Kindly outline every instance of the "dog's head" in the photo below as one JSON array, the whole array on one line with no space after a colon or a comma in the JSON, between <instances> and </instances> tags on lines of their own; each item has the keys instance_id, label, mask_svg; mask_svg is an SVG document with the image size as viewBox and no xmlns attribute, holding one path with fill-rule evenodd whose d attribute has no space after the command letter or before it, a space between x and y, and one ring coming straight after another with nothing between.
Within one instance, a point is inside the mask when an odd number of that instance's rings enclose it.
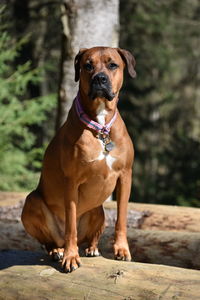
<instances>
[{"instance_id":1,"label":"dog's head","mask_svg":"<svg viewBox=\"0 0 200 300\"><path fill-rule=\"evenodd\" d=\"M80 49L79 53L75 56L75 81L80 80L80 86L84 91L90 99L103 98L109 101L113 100L118 94L123 82L123 71L125 66L127 66L129 74L133 79L136 75L135 68L135 59L129 51L122 49L118 48L100 47L96 47L88 49Z\"/></svg>"}]
</instances>

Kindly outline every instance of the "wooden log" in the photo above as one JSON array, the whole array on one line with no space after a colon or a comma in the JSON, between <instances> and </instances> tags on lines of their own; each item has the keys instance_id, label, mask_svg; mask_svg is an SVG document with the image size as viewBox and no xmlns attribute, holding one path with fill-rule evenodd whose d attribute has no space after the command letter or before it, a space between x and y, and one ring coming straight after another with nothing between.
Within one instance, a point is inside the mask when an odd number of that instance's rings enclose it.
<instances>
[{"instance_id":1,"label":"wooden log","mask_svg":"<svg viewBox=\"0 0 200 300\"><path fill-rule=\"evenodd\" d=\"M106 299L119 300L153 300L176 299L187 300L189 299L198 300L200 293L200 278L199 271L156 265L109 260L101 257L95 258L82 258L83 265L79 269L72 273L68 274L63 273L51 263L37 253L34 254L27 251L16 251L15 253L4 252L0 257L0 265L4 260L4 267L0 272L0 299L12 300L15 299L21 300L30 299L28 300L43 299L50 300L54 299L59 300L73 299L102 300Z\"/></svg>"},{"instance_id":2,"label":"wooden log","mask_svg":"<svg viewBox=\"0 0 200 300\"><path fill-rule=\"evenodd\" d=\"M23 200L23 202L28 194L28 192L6 192L0 191L0 207L13 206L14 204L14 206L19 204L19 202Z\"/></svg>"},{"instance_id":3,"label":"wooden log","mask_svg":"<svg viewBox=\"0 0 200 300\"><path fill-rule=\"evenodd\" d=\"M200 233L178 232L163 231L141 230L136 230L128 228L128 237L131 254L134 261L138 262L142 262L156 264L161 264L178 267L196 269L200 269ZM109 227L105 231L101 239L100 244L100 249L103 256L109 258L113 258L113 252L112 245L114 229Z\"/></svg>"},{"instance_id":4,"label":"wooden log","mask_svg":"<svg viewBox=\"0 0 200 300\"><path fill-rule=\"evenodd\" d=\"M129 203L128 208L128 224L132 227L136 228L158 230L177 231L200 232L200 209L198 208L184 207L163 205L145 204L133 203ZM107 212L108 218L110 214L114 220L115 219L116 213L116 201L112 201L104 204L104 206ZM132 219L134 215L134 211L142 214L137 226L134 226Z\"/></svg>"},{"instance_id":5,"label":"wooden log","mask_svg":"<svg viewBox=\"0 0 200 300\"><path fill-rule=\"evenodd\" d=\"M182 267L200 269L200 236L198 224L200 219L199 210L194 208L164 206L141 204L134 204L130 203L128 220L129 222L128 235L132 255L135 261L170 265ZM10 249L33 250L40 251L41 247L39 243L25 232L20 220L20 214L23 203L22 198L24 194L12 193L2 193L0 196L0 235L1 233L0 249ZM100 247L105 257L113 257L112 246L112 242L114 229L108 228L103 236ZM105 204L107 217L107 223L113 225L116 217L116 202L110 202ZM145 230L133 230L132 226L138 228L138 227L145 228ZM180 231L175 233L174 228ZM195 232L188 233L186 230ZM161 228L163 231L156 231ZM133 211L134 207L138 211ZM155 223L159 217L159 222ZM175 225L173 221L177 223ZM147 230L148 228L153 230Z\"/></svg>"},{"instance_id":6,"label":"wooden log","mask_svg":"<svg viewBox=\"0 0 200 300\"><path fill-rule=\"evenodd\" d=\"M173 231L177 231L200 232L200 209L198 208L183 207L162 205L147 204L133 203L129 203L128 208L128 221L129 227L144 229L162 230ZM19 220L21 211L25 197L29 193L0 192L0 219L7 219L11 220L15 219ZM104 206L107 216L107 222L109 226L113 226L116 218L116 201L111 201L109 202L105 202Z\"/></svg>"},{"instance_id":7,"label":"wooden log","mask_svg":"<svg viewBox=\"0 0 200 300\"><path fill-rule=\"evenodd\" d=\"M128 236L131 253L135 262L143 262L157 264L162 264L187 268L200 269L200 233L177 232L144 230L135 230L129 227L128 232ZM0 248L1 250L10 249L16 249L37 251L41 251L41 246L36 240L32 238L25 232L21 222L0 222L0 229L1 235ZM113 258L113 252L112 248L114 228L107 227L100 241L100 249L103 256L107 258ZM83 247L82 245L81 250L82 255L84 255Z\"/></svg>"}]
</instances>

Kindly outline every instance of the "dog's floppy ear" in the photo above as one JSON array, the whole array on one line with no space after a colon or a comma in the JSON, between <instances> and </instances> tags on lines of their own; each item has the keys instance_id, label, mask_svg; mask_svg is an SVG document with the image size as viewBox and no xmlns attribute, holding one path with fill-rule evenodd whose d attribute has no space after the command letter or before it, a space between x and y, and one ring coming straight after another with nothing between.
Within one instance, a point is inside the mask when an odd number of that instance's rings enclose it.
<instances>
[{"instance_id":1,"label":"dog's floppy ear","mask_svg":"<svg viewBox=\"0 0 200 300\"><path fill-rule=\"evenodd\" d=\"M81 48L76 56L74 61L75 75L75 80L76 82L79 81L80 75L80 61L83 54L87 49L88 48Z\"/></svg>"},{"instance_id":2,"label":"dog's floppy ear","mask_svg":"<svg viewBox=\"0 0 200 300\"><path fill-rule=\"evenodd\" d=\"M137 77L136 76L136 72L134 68L136 64L136 62L134 56L128 51L124 49L118 48L117 49L117 50L121 57L125 63L127 67L129 75L133 78Z\"/></svg>"}]
</instances>

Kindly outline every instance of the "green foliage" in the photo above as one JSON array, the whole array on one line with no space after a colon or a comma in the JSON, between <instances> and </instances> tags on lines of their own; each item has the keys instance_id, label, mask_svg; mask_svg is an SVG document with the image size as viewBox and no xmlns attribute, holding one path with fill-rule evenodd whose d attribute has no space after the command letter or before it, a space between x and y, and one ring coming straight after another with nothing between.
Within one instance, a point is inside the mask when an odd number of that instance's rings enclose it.
<instances>
[{"instance_id":1,"label":"green foliage","mask_svg":"<svg viewBox=\"0 0 200 300\"><path fill-rule=\"evenodd\" d=\"M200 108L199 97L200 93L199 84L200 79L199 68L200 54L198 50L200 26L198 17L200 9L199 1L195 0L191 1L187 0L181 1L130 0L121 2L121 47L127 48L135 55L137 63L136 67L137 79L133 82L128 78L124 89L126 96L122 93L121 109L135 144L136 156L134 171L134 181L132 201L200 206L200 158L199 154L200 146Z\"/></svg>"},{"instance_id":2,"label":"green foliage","mask_svg":"<svg viewBox=\"0 0 200 300\"><path fill-rule=\"evenodd\" d=\"M15 65L15 61L19 54L20 47L28 42L26 38L15 43L7 32L4 31L0 33L0 120L0 190L10 190L29 189L34 187L38 178L36 171L41 165L41 159L44 145L38 148L34 147L36 139L35 133L31 130L31 126L40 124L45 121L47 117L47 113L51 111L55 106L55 95L52 94L45 97L39 97L31 99L25 99L29 84L35 85L42 80L41 78L42 68L31 69L31 62Z\"/></svg>"}]
</instances>

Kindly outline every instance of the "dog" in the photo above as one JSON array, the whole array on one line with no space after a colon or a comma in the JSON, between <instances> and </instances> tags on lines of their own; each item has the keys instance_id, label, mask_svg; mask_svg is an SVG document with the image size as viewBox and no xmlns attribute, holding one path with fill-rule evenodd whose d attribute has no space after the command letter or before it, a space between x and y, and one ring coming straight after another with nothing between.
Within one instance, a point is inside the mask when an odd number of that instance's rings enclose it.
<instances>
[{"instance_id":1,"label":"dog","mask_svg":"<svg viewBox=\"0 0 200 300\"><path fill-rule=\"evenodd\" d=\"M114 254L115 259L130 261L131 257L127 240L126 226L127 206L130 194L132 177L132 167L134 155L133 145L117 107L119 92L122 86L124 66L126 66L131 77L135 78L135 59L129 51L120 48L100 47L95 47L88 49L81 49L75 58L75 81L79 83L79 91L69 112L67 120L57 133L47 148L44 157L41 175L37 188L27 196L22 213L22 222L27 232L45 246L48 252L54 259L61 260L63 269L67 273L76 270L81 264L78 247L82 242L87 242L88 246L85 250L86 256L99 256L98 243L100 236L104 229L105 216L102 204L112 193L116 188L117 208L117 218L115 227Z\"/></svg>"}]
</instances>

